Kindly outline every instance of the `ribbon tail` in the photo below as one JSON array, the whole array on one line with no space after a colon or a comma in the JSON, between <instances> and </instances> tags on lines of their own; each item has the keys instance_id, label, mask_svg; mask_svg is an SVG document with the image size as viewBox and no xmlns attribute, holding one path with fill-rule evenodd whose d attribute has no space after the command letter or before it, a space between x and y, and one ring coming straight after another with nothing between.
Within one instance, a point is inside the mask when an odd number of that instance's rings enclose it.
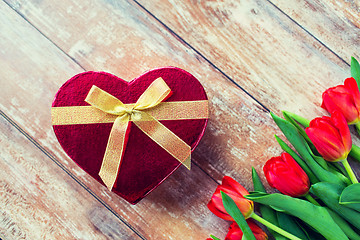
<instances>
[{"instance_id":1,"label":"ribbon tail","mask_svg":"<svg viewBox=\"0 0 360 240\"><path fill-rule=\"evenodd\" d=\"M131 121L150 138L170 154L177 160L185 166L190 170L191 166L191 147L175 134L154 118L150 115L144 112L137 112L134 117L131 118Z\"/></svg>"},{"instance_id":2,"label":"ribbon tail","mask_svg":"<svg viewBox=\"0 0 360 240\"><path fill-rule=\"evenodd\" d=\"M99 175L102 180L109 190L111 191L115 183L118 174L126 143L126 135L129 124L129 120L123 120L129 116L126 115L116 118L116 119L111 130L106 149L100 171L99 170Z\"/></svg>"},{"instance_id":3,"label":"ribbon tail","mask_svg":"<svg viewBox=\"0 0 360 240\"><path fill-rule=\"evenodd\" d=\"M190 154L187 159L186 158L184 162L181 163L189 170L191 170L191 148L190 150Z\"/></svg>"}]
</instances>

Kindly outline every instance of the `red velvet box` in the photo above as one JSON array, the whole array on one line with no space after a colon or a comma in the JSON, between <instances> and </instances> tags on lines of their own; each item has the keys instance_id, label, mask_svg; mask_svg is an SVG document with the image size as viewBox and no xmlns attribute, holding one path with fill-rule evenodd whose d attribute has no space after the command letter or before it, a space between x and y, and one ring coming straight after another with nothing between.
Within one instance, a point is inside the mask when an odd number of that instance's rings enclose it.
<instances>
[{"instance_id":1,"label":"red velvet box","mask_svg":"<svg viewBox=\"0 0 360 240\"><path fill-rule=\"evenodd\" d=\"M165 102L207 100L206 94L202 86L197 79L187 72L181 69L173 67L166 67L149 71L129 83L111 74L103 72L87 72L76 75L65 83L58 91L53 102L52 107L85 106L90 105L84 101L92 86L95 85L125 103L135 103L141 95L155 79L161 77L171 89L172 94ZM125 151L115 184L112 190L130 203L135 204L152 191L176 170L181 164L140 130L136 125L130 122L130 128L127 135ZM76 162L81 168L101 183L103 183L98 174L100 169L110 133L113 123L92 123L90 124L53 125L54 131L61 145L70 158ZM160 122L190 146L193 152L203 135L208 119L187 119L185 120L164 120Z\"/></svg>"}]
</instances>

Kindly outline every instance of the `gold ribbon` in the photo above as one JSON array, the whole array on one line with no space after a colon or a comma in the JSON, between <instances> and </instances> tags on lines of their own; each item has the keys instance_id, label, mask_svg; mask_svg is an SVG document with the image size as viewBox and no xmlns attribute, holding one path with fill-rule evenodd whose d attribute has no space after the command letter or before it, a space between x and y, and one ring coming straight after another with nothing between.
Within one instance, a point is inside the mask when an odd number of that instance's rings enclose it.
<instances>
[{"instance_id":1,"label":"gold ribbon","mask_svg":"<svg viewBox=\"0 0 360 240\"><path fill-rule=\"evenodd\" d=\"M157 120L204 119L208 117L208 104L207 100L199 101L167 102L161 102L172 93L170 89L162 78L158 78L150 85L140 97L135 104L124 104L118 99L94 85L90 90L85 100L90 106L53 107L51 112L53 125L85 124L94 123L103 123L114 122L113 126L111 130L99 175L107 187L111 191L116 180L125 148L125 137L130 120L149 137L190 170L191 147Z\"/></svg>"}]
</instances>

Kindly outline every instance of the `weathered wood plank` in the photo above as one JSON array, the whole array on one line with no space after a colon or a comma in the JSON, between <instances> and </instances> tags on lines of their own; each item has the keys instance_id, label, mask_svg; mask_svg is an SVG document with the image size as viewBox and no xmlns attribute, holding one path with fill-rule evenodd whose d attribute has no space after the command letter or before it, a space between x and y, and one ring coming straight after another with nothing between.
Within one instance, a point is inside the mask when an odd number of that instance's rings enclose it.
<instances>
[{"instance_id":1,"label":"weathered wood plank","mask_svg":"<svg viewBox=\"0 0 360 240\"><path fill-rule=\"evenodd\" d=\"M106 70L129 80L150 68L167 65L179 66L191 72L202 82L208 93L211 103L211 118L204 138L194 154L193 160L205 171L218 180L225 174L232 175L250 189L250 166L255 165L259 171L263 162L280 151L271 136L277 131L263 109L209 65L194 51L182 45L148 14L140 10L136 4L113 1L106 3L102 1L60 1L10 1L6 1L33 24L52 41L88 70ZM273 109L287 108L310 116L322 112L313 107L320 102L320 89L325 88L324 77L334 77L328 84L338 83L347 75L348 67L299 29L270 5L249 1L234 4L235 8L219 3L200 3L214 5L202 10L195 4L192 9L180 3L175 4L179 12L163 1L165 5L151 11L173 22L175 13L185 14L173 29L197 43L190 42L224 71L231 76L256 97ZM18 35L7 28L8 33L2 41L9 47L0 57L0 63L5 65L9 62L7 58L15 52L19 56L15 63L24 71L18 72L12 69L14 64L9 64L9 77L3 78L4 83L14 78L15 83L5 87L0 93L7 98L1 101L1 107L32 136L57 158L118 213L149 239L194 239L205 238L210 232L221 237L226 230L226 224L209 213L205 206L216 184L196 166L191 173L180 169L156 190L136 206L130 206L88 177L65 156L56 141L49 127L49 109L51 100L57 89L69 76L83 70L70 62L67 70L65 57L38 36L26 41L22 39L24 32ZM45 89L37 95L31 94L25 98L26 89L19 90L18 86L25 83L36 89ZM51 57L38 54L43 45ZM315 71L321 78L308 84ZM47 72L48 66L58 66L57 72ZM231 19L222 17L226 13L232 14ZM36 113L28 119L26 114ZM180 25L184 25L186 31L180 29ZM295 86L299 89L286 91ZM200 29L197 24L204 25Z\"/></svg>"},{"instance_id":2,"label":"weathered wood plank","mask_svg":"<svg viewBox=\"0 0 360 240\"><path fill-rule=\"evenodd\" d=\"M348 62L350 62L350 57L353 56L360 60L359 42L360 43L360 1L330 0L322 0L318 1L312 0L294 1L276 0L272 0L272 2L285 13L328 47L343 59Z\"/></svg>"},{"instance_id":3,"label":"weathered wood plank","mask_svg":"<svg viewBox=\"0 0 360 240\"><path fill-rule=\"evenodd\" d=\"M0 115L0 232L0 238L12 240L23 239L110 239L141 239L133 231L95 199L89 193L53 162L39 149L30 142L13 126Z\"/></svg>"},{"instance_id":4,"label":"weathered wood plank","mask_svg":"<svg viewBox=\"0 0 360 240\"><path fill-rule=\"evenodd\" d=\"M114 194L109 192L102 186L88 176L65 155L57 142L50 125L50 108L52 99L59 86L72 75L83 70L73 62L50 42L25 22L5 5L0 3L1 23L6 20L8 24L0 26L0 45L7 46L0 53L0 63L5 77L1 78L2 87L0 93L2 97L0 105L2 110L6 113L51 153L67 168L83 182L116 212L133 226L148 239L177 239L181 238L190 239L206 238L210 232L220 236L225 234L228 224L214 216L207 209L206 204L217 184L195 165L191 172L181 169L165 182L153 193L136 206L131 206ZM210 68L193 57L189 57L190 64L195 64L200 67L207 68L206 73L215 83L221 76ZM250 104L243 100L244 96L235 87L233 91L228 84L210 91L225 91L228 86L229 90L240 97L239 103ZM167 51L158 56L163 59L162 63L169 62L175 65L179 60L175 57L169 56ZM187 53L182 49L175 48L173 55L182 54L186 57ZM135 55L140 63L142 55ZM151 44L157 44L162 41L151 42ZM108 20L117 23L115 18ZM152 59L147 59L149 65ZM99 5L96 9L103 9ZM145 48L141 44L137 47ZM99 68L94 64L94 68ZM218 102L223 102L220 98Z\"/></svg>"},{"instance_id":5,"label":"weathered wood plank","mask_svg":"<svg viewBox=\"0 0 360 240\"><path fill-rule=\"evenodd\" d=\"M151 1L139 0L141 4L167 26L193 47L201 52L206 58L223 71L258 100L273 111L277 112L281 109L289 110L309 116L319 115L319 110L315 108L321 104L321 94L326 88L341 83L350 73L349 67L331 52L270 3L266 1L253 0L235 1L171 1L161 0ZM334 41L334 44L359 52L359 45L352 46L353 42L349 41L341 42ZM339 30L335 33L346 39L347 32ZM313 22L318 19L314 15Z\"/></svg>"},{"instance_id":6,"label":"weathered wood plank","mask_svg":"<svg viewBox=\"0 0 360 240\"><path fill-rule=\"evenodd\" d=\"M277 113L282 109L292 110L305 116L311 117L325 113L319 109L321 92L329 86L340 83L348 74L349 68L305 33L270 4L247 1L232 4L222 3L196 3L192 5L187 2L171 3L163 2L153 2L149 9L165 19L164 22L192 40L191 44L209 53L207 57L211 60L218 56L213 62L226 72L236 74L236 80L247 90ZM102 2L96 2L85 12L73 10L86 8L77 2L77 8L66 2L68 18L63 19L64 13L54 13L49 10L56 8L61 9L65 6L56 6L47 2L37 3L23 1L11 5L23 13L47 35L51 37L60 46L83 65L88 66L90 60L96 66L102 67L129 80L149 67L165 65L176 65L187 69L200 79L208 91L215 88L209 79L205 79L206 74L204 69L196 69L197 64L188 63L186 58L180 61L179 56L184 56L183 53L176 53L174 44L166 39L166 32L157 24L150 23L148 17L129 5L111 1L99 10ZM226 169L225 173L244 171L247 177L250 172L237 165L237 158L258 159L256 151L245 153L238 149L247 149L250 144L241 140L245 133L239 134L239 126L233 124L232 120L226 120L226 115L220 114L216 117L212 116L216 131L226 125L221 121L228 121L232 126L231 133L237 127L236 136L225 134L218 137L226 137L222 145L214 145L215 139L208 142L215 148L196 151L206 156L211 165L206 165L207 161L201 162L202 167L218 179L223 174L215 174L221 169ZM228 112L232 110L223 107L227 104L232 105L236 94L224 92L226 101L217 104L220 88L208 94L216 96L212 103L217 112L222 108L222 112ZM61 38L56 30L47 26L49 22L62 23L62 31L68 31L68 34L59 34L68 38ZM86 25L90 28L83 34L87 40L79 40L76 30L76 25ZM119 68L113 63L104 66L103 55L125 67ZM84 16L94 16L101 17L107 14L109 16L98 21L89 20ZM250 130L245 123L243 128L254 135L264 128ZM267 138L258 136L259 143L262 147L273 140L259 140ZM229 159L229 166L221 166L220 159ZM266 149L261 159L260 163L271 155ZM135 48L141 53L150 52L145 57L138 54L132 54ZM109 29L113 31L111 35L97 29ZM176 60L171 62L163 56L167 54ZM142 62L142 64L128 64L124 66L123 62ZM215 20L223 16L223 26ZM247 113L240 109L234 115ZM49 9L38 14L36 9ZM107 39L113 35L120 36L111 40ZM144 61L150 58L150 53L154 56L151 61ZM244 122L245 117L235 123ZM118 28L112 28L115 21ZM130 31L131 27L138 31ZM226 17L225 11L230 16ZM229 141L233 142L227 146ZM201 24L196 24L201 20ZM165 39L161 38L165 34ZM230 169L235 166L235 170Z\"/></svg>"}]
</instances>

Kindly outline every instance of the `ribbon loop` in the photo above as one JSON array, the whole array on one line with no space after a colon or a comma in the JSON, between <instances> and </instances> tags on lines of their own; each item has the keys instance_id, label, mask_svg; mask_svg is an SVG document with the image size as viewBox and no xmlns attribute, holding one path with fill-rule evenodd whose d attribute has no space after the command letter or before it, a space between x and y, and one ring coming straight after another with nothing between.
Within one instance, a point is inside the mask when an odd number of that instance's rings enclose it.
<instances>
[{"instance_id":1,"label":"ribbon loop","mask_svg":"<svg viewBox=\"0 0 360 240\"><path fill-rule=\"evenodd\" d=\"M189 169L191 165L191 147L162 124L159 120L207 119L208 115L208 104L207 100L172 102L161 102L171 95L171 90L162 78L158 78L148 87L135 103L128 104L124 104L118 99L110 94L95 86L92 86L85 100L90 106L52 107L51 112L53 125L89 124L92 123L113 123L99 174L105 185L111 190L115 184L125 150L126 146L126 135L131 121L142 131L156 143Z\"/></svg>"},{"instance_id":2,"label":"ribbon loop","mask_svg":"<svg viewBox=\"0 0 360 240\"><path fill-rule=\"evenodd\" d=\"M93 85L85 99L85 101L94 107L108 113L115 115L120 115L124 113L125 112L126 106L118 99L94 85Z\"/></svg>"},{"instance_id":3,"label":"ribbon loop","mask_svg":"<svg viewBox=\"0 0 360 240\"><path fill-rule=\"evenodd\" d=\"M138 110L142 110L151 108L156 106L163 101L163 100L171 95L171 90L162 78L158 78L152 83L150 85L145 91L139 98L136 103L134 107L134 109Z\"/></svg>"},{"instance_id":4,"label":"ribbon loop","mask_svg":"<svg viewBox=\"0 0 360 240\"><path fill-rule=\"evenodd\" d=\"M118 116L115 120L111 130L99 175L110 191L114 186L125 150L126 143L125 138L129 123L131 121L150 138L190 170L191 147L152 116L143 110L155 107L159 104L171 94L171 90L162 78L158 78L147 88L134 105L128 105L124 104L117 98L93 85L86 98L85 101L94 107L104 112Z\"/></svg>"}]
</instances>

